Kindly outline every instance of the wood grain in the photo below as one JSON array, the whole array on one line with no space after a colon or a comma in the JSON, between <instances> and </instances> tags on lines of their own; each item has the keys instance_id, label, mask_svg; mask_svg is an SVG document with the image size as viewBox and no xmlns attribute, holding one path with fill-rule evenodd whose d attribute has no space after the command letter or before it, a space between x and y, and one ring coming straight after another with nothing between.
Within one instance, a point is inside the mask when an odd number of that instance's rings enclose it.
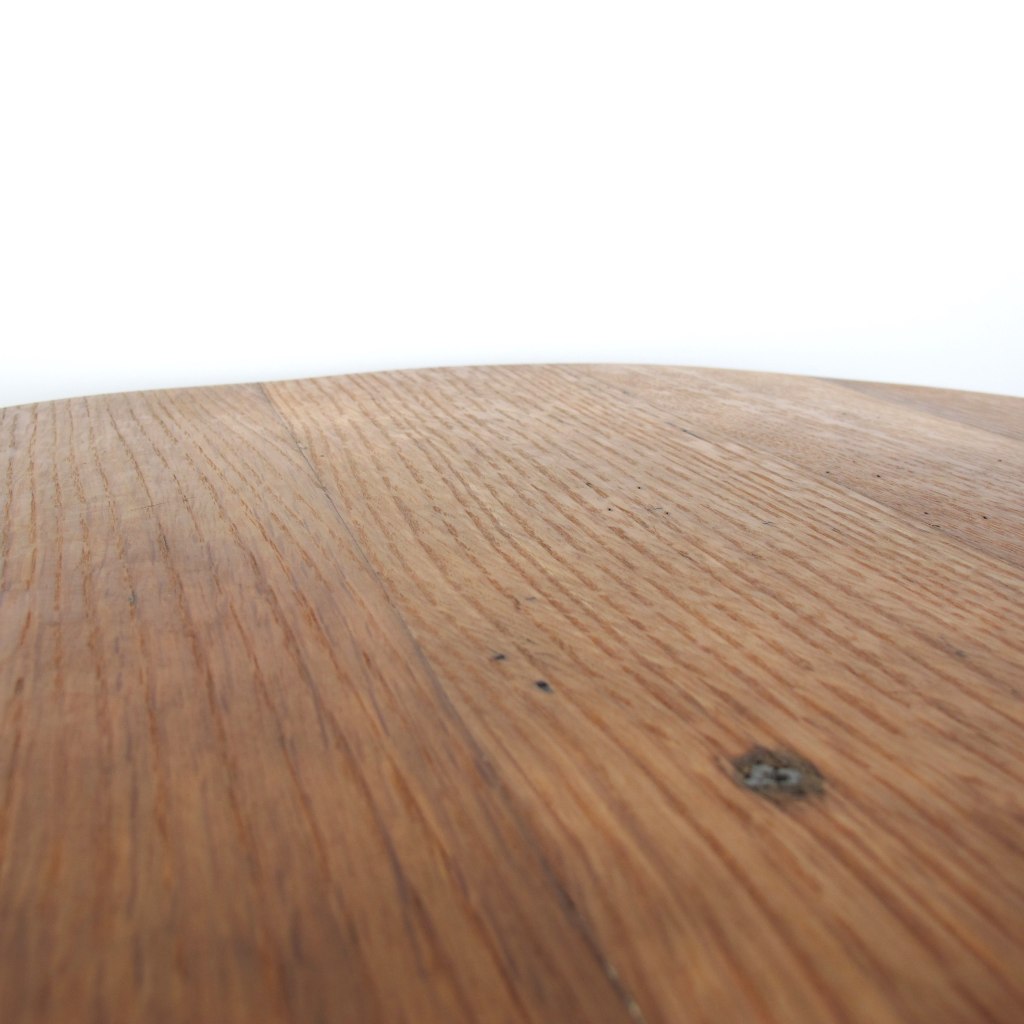
<instances>
[{"instance_id":1,"label":"wood grain","mask_svg":"<svg viewBox=\"0 0 1024 1024\"><path fill-rule=\"evenodd\" d=\"M0 1018L2 1022L536 1022L567 1024L1014 1022L1024 1019L1024 632L1024 400L752 374L654 367L561 366L419 371L82 399L0 410L4 457L0 626ZM733 764L759 745L817 767L824 792L778 801L745 787Z\"/></svg>"}]
</instances>

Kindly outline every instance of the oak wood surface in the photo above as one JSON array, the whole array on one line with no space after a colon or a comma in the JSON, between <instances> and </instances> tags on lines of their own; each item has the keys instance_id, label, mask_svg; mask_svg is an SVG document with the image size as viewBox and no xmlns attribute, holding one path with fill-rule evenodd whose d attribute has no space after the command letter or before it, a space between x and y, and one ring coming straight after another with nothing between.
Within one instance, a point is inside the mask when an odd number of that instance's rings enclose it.
<instances>
[{"instance_id":1,"label":"oak wood surface","mask_svg":"<svg viewBox=\"0 0 1024 1024\"><path fill-rule=\"evenodd\" d=\"M32 1022L259 1022L631 1024L1014 1023L1024 1020L1024 400L737 372L630 366L444 369L88 398L0 410L3 498L0 603L0 1022ZM821 771L823 791L774 800L746 784L735 764L759 746Z\"/></svg>"}]
</instances>

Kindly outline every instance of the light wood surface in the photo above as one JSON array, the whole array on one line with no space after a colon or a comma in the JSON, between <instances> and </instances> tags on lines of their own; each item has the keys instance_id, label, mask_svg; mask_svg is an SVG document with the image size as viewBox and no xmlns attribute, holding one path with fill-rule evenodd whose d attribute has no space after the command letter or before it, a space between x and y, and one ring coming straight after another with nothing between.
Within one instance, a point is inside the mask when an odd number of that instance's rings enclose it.
<instances>
[{"instance_id":1,"label":"light wood surface","mask_svg":"<svg viewBox=\"0 0 1024 1024\"><path fill-rule=\"evenodd\" d=\"M0 609L0 1020L5 1024L254 1024L518 1024L938 1024L1024 1021L1024 400L756 374L647 367L571 366L434 370L90 398L2 410L2 605Z\"/></svg>"}]
</instances>

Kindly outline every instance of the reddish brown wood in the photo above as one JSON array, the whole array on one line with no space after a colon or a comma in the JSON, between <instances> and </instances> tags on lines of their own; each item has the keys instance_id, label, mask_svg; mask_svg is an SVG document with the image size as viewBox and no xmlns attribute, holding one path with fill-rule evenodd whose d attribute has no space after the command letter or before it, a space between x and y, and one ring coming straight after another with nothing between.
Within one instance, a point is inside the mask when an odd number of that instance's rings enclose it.
<instances>
[{"instance_id":1,"label":"reddish brown wood","mask_svg":"<svg viewBox=\"0 0 1024 1024\"><path fill-rule=\"evenodd\" d=\"M649 367L508 367L410 372L82 399L0 410L4 457L0 626L0 1019L5 1024L52 1022L432 1022L878 1024L1024 1020L1024 707L1024 400L752 374ZM782 754L753 778L807 762L825 779L789 795L744 786L757 745Z\"/></svg>"}]
</instances>

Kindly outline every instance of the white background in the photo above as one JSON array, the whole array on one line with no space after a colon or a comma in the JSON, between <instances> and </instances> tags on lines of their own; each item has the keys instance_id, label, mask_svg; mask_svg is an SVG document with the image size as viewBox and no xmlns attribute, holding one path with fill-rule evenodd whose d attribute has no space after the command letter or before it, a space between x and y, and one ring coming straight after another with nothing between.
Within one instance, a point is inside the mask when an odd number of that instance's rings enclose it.
<instances>
[{"instance_id":1,"label":"white background","mask_svg":"<svg viewBox=\"0 0 1024 1024\"><path fill-rule=\"evenodd\" d=\"M278 378L396 367L497 362L667 362L887 380L1024 394L1024 6L983 2L675 2L374 0L352 3L102 0L4 0L0 25L0 405L113 390Z\"/></svg>"}]
</instances>

